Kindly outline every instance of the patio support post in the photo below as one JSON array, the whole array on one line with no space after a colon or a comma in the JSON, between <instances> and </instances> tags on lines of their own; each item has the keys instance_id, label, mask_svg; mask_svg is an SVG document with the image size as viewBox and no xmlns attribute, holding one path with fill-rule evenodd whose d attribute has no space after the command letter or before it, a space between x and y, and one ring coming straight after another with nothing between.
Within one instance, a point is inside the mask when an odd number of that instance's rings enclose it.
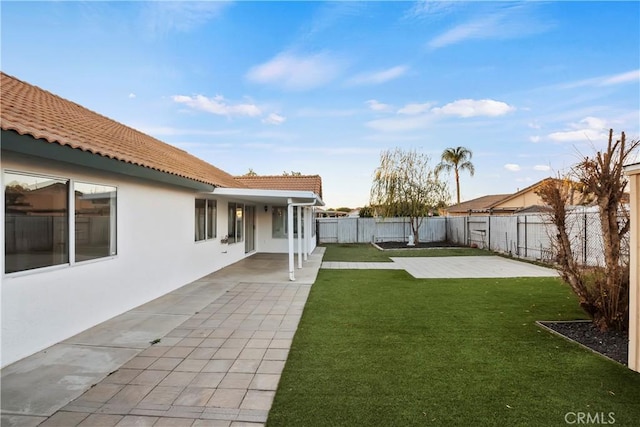
<instances>
[{"instance_id":1,"label":"patio support post","mask_svg":"<svg viewBox=\"0 0 640 427\"><path fill-rule=\"evenodd\" d=\"M310 213L311 209L306 207L304 209L305 214L304 217L304 225L305 223L304 231L305 229L304 236L304 240L303 242L304 246L303 250L304 256L304 261L308 261L308 255L310 244L309 240L311 235L311 222L309 221L310 217Z\"/></svg>"},{"instance_id":2,"label":"patio support post","mask_svg":"<svg viewBox=\"0 0 640 427\"><path fill-rule=\"evenodd\" d=\"M290 281L295 281L294 264L294 241L293 224L294 226L293 218L294 210L293 201L290 197L288 200L288 211L287 224L288 234L287 232L288 240L288 248L289 270L289 277Z\"/></svg>"},{"instance_id":3,"label":"patio support post","mask_svg":"<svg viewBox=\"0 0 640 427\"><path fill-rule=\"evenodd\" d=\"M302 240L303 236L302 229L302 206L298 205L297 208L297 219L298 241L297 240L298 247L298 268L301 269L302 267Z\"/></svg>"}]
</instances>

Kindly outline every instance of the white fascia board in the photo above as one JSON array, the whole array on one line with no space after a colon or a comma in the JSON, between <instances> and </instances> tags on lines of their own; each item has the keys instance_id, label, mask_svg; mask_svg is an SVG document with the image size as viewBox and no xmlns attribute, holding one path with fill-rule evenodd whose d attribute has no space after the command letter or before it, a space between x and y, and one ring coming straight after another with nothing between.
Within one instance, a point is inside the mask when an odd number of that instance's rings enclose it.
<instances>
[{"instance_id":1,"label":"white fascia board","mask_svg":"<svg viewBox=\"0 0 640 427\"><path fill-rule=\"evenodd\" d=\"M213 190L212 194L231 198L246 199L255 199L272 200L279 199L277 200L285 205L290 198L296 203L306 203L313 202L315 206L324 206L324 203L318 195L310 191L278 190L255 189L235 188L224 188L218 187Z\"/></svg>"},{"instance_id":2,"label":"white fascia board","mask_svg":"<svg viewBox=\"0 0 640 427\"><path fill-rule=\"evenodd\" d=\"M634 163L624 166L624 168L625 174L630 175L634 175L640 173L640 163Z\"/></svg>"}]
</instances>

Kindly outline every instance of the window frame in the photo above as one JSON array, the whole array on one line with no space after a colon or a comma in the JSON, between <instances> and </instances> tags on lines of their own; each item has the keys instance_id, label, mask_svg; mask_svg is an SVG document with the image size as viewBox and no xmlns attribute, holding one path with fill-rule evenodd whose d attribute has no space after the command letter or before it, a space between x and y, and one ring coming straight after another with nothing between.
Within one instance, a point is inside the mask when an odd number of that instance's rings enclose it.
<instances>
[{"instance_id":1,"label":"window frame","mask_svg":"<svg viewBox=\"0 0 640 427\"><path fill-rule=\"evenodd\" d=\"M7 272L7 257L6 246L7 240L6 229L4 235L4 245L2 250L3 262L2 276L12 277L39 273L93 263L113 259L118 256L118 201L119 186L114 184L98 183L91 179L75 178L69 175L41 172L34 172L30 170L8 168L0 171L1 175L0 183L5 201L3 216L6 222L6 211L7 207L6 200L7 175L20 175L33 178L39 178L66 182L66 250L66 262ZM75 201L76 195L76 184L92 185L100 187L112 187L115 193L113 218L110 219L109 233L114 241L110 243L109 255L81 260L76 259L76 205Z\"/></svg>"},{"instance_id":2,"label":"window frame","mask_svg":"<svg viewBox=\"0 0 640 427\"><path fill-rule=\"evenodd\" d=\"M231 244L236 243L240 243L244 241L244 227L245 205L244 203L228 202L227 211L228 230L227 239L227 243Z\"/></svg>"},{"instance_id":3,"label":"window frame","mask_svg":"<svg viewBox=\"0 0 640 427\"><path fill-rule=\"evenodd\" d=\"M215 199L203 197L196 197L194 204L195 213L194 232L195 243L215 240L217 237L217 200ZM200 218L197 211L199 207L197 206L199 201L204 202L203 213L203 219L204 230L198 230ZM201 238L199 238L198 231L202 232Z\"/></svg>"}]
</instances>

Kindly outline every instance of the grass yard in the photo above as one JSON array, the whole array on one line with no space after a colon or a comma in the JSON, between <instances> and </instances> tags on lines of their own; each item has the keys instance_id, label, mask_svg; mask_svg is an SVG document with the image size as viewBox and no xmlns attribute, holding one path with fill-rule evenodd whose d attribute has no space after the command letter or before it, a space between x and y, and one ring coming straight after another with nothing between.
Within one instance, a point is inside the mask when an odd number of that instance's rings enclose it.
<instances>
[{"instance_id":1,"label":"grass yard","mask_svg":"<svg viewBox=\"0 0 640 427\"><path fill-rule=\"evenodd\" d=\"M584 318L572 293L559 280L550 278L417 280L404 271L380 270L322 270L313 286L268 419L269 426L566 426L565 416L574 423L579 412L601 417L612 415L616 426L637 426L640 419L640 375L538 328L534 321Z\"/></svg>"},{"instance_id":2,"label":"grass yard","mask_svg":"<svg viewBox=\"0 0 640 427\"><path fill-rule=\"evenodd\" d=\"M493 253L479 249L467 248L446 248L424 249L396 250L388 250L382 251L369 244L323 244L326 250L322 261L374 262L392 262L389 257L432 257L455 256L482 256L493 255Z\"/></svg>"}]
</instances>

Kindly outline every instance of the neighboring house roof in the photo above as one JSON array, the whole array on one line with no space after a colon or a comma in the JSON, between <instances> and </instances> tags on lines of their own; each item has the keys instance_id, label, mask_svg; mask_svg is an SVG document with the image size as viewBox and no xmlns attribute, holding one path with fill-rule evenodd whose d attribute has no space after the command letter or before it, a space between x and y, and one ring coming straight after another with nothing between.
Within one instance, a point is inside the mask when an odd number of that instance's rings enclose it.
<instances>
[{"instance_id":1,"label":"neighboring house roof","mask_svg":"<svg viewBox=\"0 0 640 427\"><path fill-rule=\"evenodd\" d=\"M452 213L465 213L471 211L483 211L487 210L492 206L501 201L511 196L510 194L499 194L495 195L491 195L483 196L478 198L463 202L459 204L453 205L446 209L447 212Z\"/></svg>"},{"instance_id":2,"label":"neighboring house roof","mask_svg":"<svg viewBox=\"0 0 640 427\"><path fill-rule=\"evenodd\" d=\"M254 176L238 176L234 178L246 187L258 189L282 190L305 191L310 191L322 198L322 178L318 175L291 175L269 176L263 176L258 175Z\"/></svg>"},{"instance_id":3,"label":"neighboring house roof","mask_svg":"<svg viewBox=\"0 0 640 427\"><path fill-rule=\"evenodd\" d=\"M546 211L547 209L539 196L535 193L540 186L549 181L557 180L557 178L546 178L512 194L502 194L485 196L455 205L449 207L445 210L450 214L460 214L470 212L474 212L517 213L533 213ZM572 193L569 202L571 204L580 204L584 203L584 194L578 191L575 196L575 201ZM578 188L578 183L572 183L576 186L573 188Z\"/></svg>"},{"instance_id":4,"label":"neighboring house roof","mask_svg":"<svg viewBox=\"0 0 640 427\"><path fill-rule=\"evenodd\" d=\"M519 214L531 214L550 213L552 210L550 206L546 205L533 205L520 209L518 209L517 212Z\"/></svg>"},{"instance_id":5,"label":"neighboring house roof","mask_svg":"<svg viewBox=\"0 0 640 427\"><path fill-rule=\"evenodd\" d=\"M69 147L135 165L218 187L244 187L242 183L220 169L184 151L145 134L37 87L1 72L0 118L2 130L11 131L50 143Z\"/></svg>"},{"instance_id":6,"label":"neighboring house roof","mask_svg":"<svg viewBox=\"0 0 640 427\"><path fill-rule=\"evenodd\" d=\"M507 196L500 200L498 200L489 206L487 207L490 209L496 207L497 205L501 205L506 203L520 196L535 190L541 185L546 182L555 178L546 178L527 187L512 194L507 195Z\"/></svg>"}]
</instances>

